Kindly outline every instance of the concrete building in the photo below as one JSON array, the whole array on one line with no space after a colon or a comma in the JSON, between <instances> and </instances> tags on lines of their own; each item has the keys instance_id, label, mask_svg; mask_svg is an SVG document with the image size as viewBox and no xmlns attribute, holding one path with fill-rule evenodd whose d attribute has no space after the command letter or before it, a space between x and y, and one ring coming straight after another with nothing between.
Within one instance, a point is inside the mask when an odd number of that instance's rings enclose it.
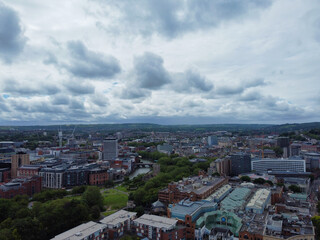
<instances>
[{"instance_id":1,"label":"concrete building","mask_svg":"<svg viewBox=\"0 0 320 240\"><path fill-rule=\"evenodd\" d=\"M225 157L227 158L219 159L215 160L216 165L216 169L218 173L222 176L229 176L231 172L231 164L230 157Z\"/></svg>"},{"instance_id":2,"label":"concrete building","mask_svg":"<svg viewBox=\"0 0 320 240\"><path fill-rule=\"evenodd\" d=\"M178 226L178 220L170 219L171 218L162 217L154 215L145 214L140 217L134 220L135 230L137 236L142 237L147 237L148 239L159 240L177 240L184 239L186 235L186 226Z\"/></svg>"},{"instance_id":3,"label":"concrete building","mask_svg":"<svg viewBox=\"0 0 320 240\"><path fill-rule=\"evenodd\" d=\"M251 157L249 154L243 153L236 153L238 154L234 154L230 155L231 167L231 174L232 176L236 176L242 173L246 173L251 171Z\"/></svg>"},{"instance_id":4,"label":"concrete building","mask_svg":"<svg viewBox=\"0 0 320 240\"><path fill-rule=\"evenodd\" d=\"M277 147L278 145L281 149L282 147L283 152L283 156L281 157L286 158L288 158L290 156L289 145L290 144L289 137L279 137L277 140Z\"/></svg>"},{"instance_id":5,"label":"concrete building","mask_svg":"<svg viewBox=\"0 0 320 240\"><path fill-rule=\"evenodd\" d=\"M113 160L117 158L118 156L118 140L115 138L106 138L103 142L103 160Z\"/></svg>"},{"instance_id":6,"label":"concrete building","mask_svg":"<svg viewBox=\"0 0 320 240\"><path fill-rule=\"evenodd\" d=\"M261 173L271 171L279 171L300 172L306 172L306 165L304 160L302 159L253 159L251 163L251 167L252 171L254 171L258 173Z\"/></svg>"},{"instance_id":7,"label":"concrete building","mask_svg":"<svg viewBox=\"0 0 320 240\"><path fill-rule=\"evenodd\" d=\"M30 161L29 154L22 152L16 154L11 156L11 176L12 178L16 178L17 176L17 172L18 168L22 166L23 165L30 165Z\"/></svg>"},{"instance_id":8,"label":"concrete building","mask_svg":"<svg viewBox=\"0 0 320 240\"><path fill-rule=\"evenodd\" d=\"M58 189L63 187L63 175L66 169L65 167L56 167L54 168L42 168L39 172L39 174L42 178L42 187L47 188L51 188Z\"/></svg>"},{"instance_id":9,"label":"concrete building","mask_svg":"<svg viewBox=\"0 0 320 240\"><path fill-rule=\"evenodd\" d=\"M131 232L133 225L133 220L137 218L136 217L137 213L133 212L129 212L124 210L120 210L106 217L101 220L100 219L100 223L104 224L107 226L105 238L108 239L112 240L114 239L118 239L123 236L125 232Z\"/></svg>"},{"instance_id":10,"label":"concrete building","mask_svg":"<svg viewBox=\"0 0 320 240\"><path fill-rule=\"evenodd\" d=\"M107 226L104 224L98 223L91 221L90 222L82 224L78 226L60 234L51 239L52 240L89 240L87 239L94 240L99 240L106 239L105 236Z\"/></svg>"}]
</instances>

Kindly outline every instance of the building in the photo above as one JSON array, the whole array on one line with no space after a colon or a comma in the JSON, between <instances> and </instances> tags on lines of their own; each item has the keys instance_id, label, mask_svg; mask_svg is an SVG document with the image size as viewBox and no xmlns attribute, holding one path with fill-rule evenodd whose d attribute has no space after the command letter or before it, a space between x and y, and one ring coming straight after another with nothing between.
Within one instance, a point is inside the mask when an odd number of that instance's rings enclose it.
<instances>
[{"instance_id":1,"label":"building","mask_svg":"<svg viewBox=\"0 0 320 240\"><path fill-rule=\"evenodd\" d=\"M62 186L68 188L76 186L87 185L88 185L89 181L89 169L85 167L81 166L75 166L68 169L66 169L62 175L63 176L62 181Z\"/></svg>"},{"instance_id":2,"label":"building","mask_svg":"<svg viewBox=\"0 0 320 240\"><path fill-rule=\"evenodd\" d=\"M118 156L118 140L115 138L106 138L103 142L103 160L113 160L117 158Z\"/></svg>"},{"instance_id":3,"label":"building","mask_svg":"<svg viewBox=\"0 0 320 240\"><path fill-rule=\"evenodd\" d=\"M227 157L223 159L219 159L215 160L216 165L216 169L218 173L222 176L229 176L231 172L231 164L230 157Z\"/></svg>"},{"instance_id":4,"label":"building","mask_svg":"<svg viewBox=\"0 0 320 240\"><path fill-rule=\"evenodd\" d=\"M102 219L100 222L101 223L106 225L106 230L105 239L111 239L109 240L118 239L122 237L125 232L131 232L133 225L133 221L136 217L137 213L133 212L129 212L124 210L120 210Z\"/></svg>"},{"instance_id":5,"label":"building","mask_svg":"<svg viewBox=\"0 0 320 240\"><path fill-rule=\"evenodd\" d=\"M8 163L1 163L0 168L0 183L3 182L9 182L11 178L11 170L10 165L12 164Z\"/></svg>"},{"instance_id":6,"label":"building","mask_svg":"<svg viewBox=\"0 0 320 240\"><path fill-rule=\"evenodd\" d=\"M251 157L249 154L243 153L236 153L238 154L234 154L230 155L231 167L231 174L232 176L236 176L242 173L246 173L251 171Z\"/></svg>"},{"instance_id":7,"label":"building","mask_svg":"<svg viewBox=\"0 0 320 240\"><path fill-rule=\"evenodd\" d=\"M36 193L41 192L42 186L41 181L41 177L37 176L33 176L33 177L20 178L16 178L9 182L2 185L0 185L0 198L12 198L16 196L17 195L27 195L31 197L32 195Z\"/></svg>"},{"instance_id":8,"label":"building","mask_svg":"<svg viewBox=\"0 0 320 240\"><path fill-rule=\"evenodd\" d=\"M247 205L246 207L246 211L255 213L262 214L265 208L270 204L271 200L271 191L266 189L259 189L250 200Z\"/></svg>"},{"instance_id":9,"label":"building","mask_svg":"<svg viewBox=\"0 0 320 240\"><path fill-rule=\"evenodd\" d=\"M312 171L317 170L320 168L320 153L316 153L302 152L303 159L306 161L306 168L308 171Z\"/></svg>"},{"instance_id":10,"label":"building","mask_svg":"<svg viewBox=\"0 0 320 240\"><path fill-rule=\"evenodd\" d=\"M11 156L11 176L12 178L16 178L17 176L17 172L18 168L22 166L23 165L30 165L30 161L29 154L27 154L23 152L20 152L16 154Z\"/></svg>"},{"instance_id":11,"label":"building","mask_svg":"<svg viewBox=\"0 0 320 240\"><path fill-rule=\"evenodd\" d=\"M24 165L20 166L17 170L17 176L20 177L25 177L39 175L39 172L41 168L40 166L28 165Z\"/></svg>"},{"instance_id":12,"label":"building","mask_svg":"<svg viewBox=\"0 0 320 240\"><path fill-rule=\"evenodd\" d=\"M45 188L50 188L59 189L63 187L63 175L66 169L65 167L59 166L60 167L48 168L42 168L39 172L39 176L43 177L42 178L42 187Z\"/></svg>"},{"instance_id":13,"label":"building","mask_svg":"<svg viewBox=\"0 0 320 240\"><path fill-rule=\"evenodd\" d=\"M220 202L232 191L232 187L228 184L223 186L217 190L211 195L207 198L205 199L208 201L215 202L219 203Z\"/></svg>"},{"instance_id":14,"label":"building","mask_svg":"<svg viewBox=\"0 0 320 240\"><path fill-rule=\"evenodd\" d=\"M198 177L187 178L178 182L169 183L168 188L162 190L158 192L158 197L161 202L166 203L175 203L187 198L189 198L193 201L204 199L208 197L216 190L224 185L228 183L228 179L223 177L215 178L210 176L208 177L196 176Z\"/></svg>"},{"instance_id":15,"label":"building","mask_svg":"<svg viewBox=\"0 0 320 240\"><path fill-rule=\"evenodd\" d=\"M184 239L186 235L186 230L185 226L178 225L178 220L168 218L154 215L145 214L140 217L134 220L135 230L137 236L142 237L146 237L150 239L157 240L177 240Z\"/></svg>"},{"instance_id":16,"label":"building","mask_svg":"<svg viewBox=\"0 0 320 240\"><path fill-rule=\"evenodd\" d=\"M302 159L253 159L251 163L251 167L252 171L259 173L261 173L271 171L279 171L300 172L306 172L306 165L304 160Z\"/></svg>"},{"instance_id":17,"label":"building","mask_svg":"<svg viewBox=\"0 0 320 240\"><path fill-rule=\"evenodd\" d=\"M157 145L157 151L168 154L171 154L173 151L173 146L172 146L167 143L165 143L161 145Z\"/></svg>"},{"instance_id":18,"label":"building","mask_svg":"<svg viewBox=\"0 0 320 240\"><path fill-rule=\"evenodd\" d=\"M290 146L290 157L293 156L299 156L301 151L301 144L297 143L292 143Z\"/></svg>"},{"instance_id":19,"label":"building","mask_svg":"<svg viewBox=\"0 0 320 240\"><path fill-rule=\"evenodd\" d=\"M211 135L213 136L208 136L207 141L209 146L217 146L218 144L218 140L217 136Z\"/></svg>"},{"instance_id":20,"label":"building","mask_svg":"<svg viewBox=\"0 0 320 240\"><path fill-rule=\"evenodd\" d=\"M220 202L220 210L230 212L235 212L235 213L241 210L245 207L245 204L251 192L252 191L248 188L243 187L239 187L235 189L224 199L224 200Z\"/></svg>"},{"instance_id":21,"label":"building","mask_svg":"<svg viewBox=\"0 0 320 240\"><path fill-rule=\"evenodd\" d=\"M89 185L99 185L97 186L103 185L108 181L109 177L108 170L106 169L97 168L89 170Z\"/></svg>"},{"instance_id":22,"label":"building","mask_svg":"<svg viewBox=\"0 0 320 240\"><path fill-rule=\"evenodd\" d=\"M290 156L289 149L289 143L290 145L289 137L279 137L277 140L277 147L278 145L281 149L282 147L283 153L283 158L288 158Z\"/></svg>"},{"instance_id":23,"label":"building","mask_svg":"<svg viewBox=\"0 0 320 240\"><path fill-rule=\"evenodd\" d=\"M194 202L187 199L188 200L183 200L175 204L171 204L168 206L168 210L167 214L169 218L176 219L177 219L187 226L186 231L186 238L189 239L194 239L195 237L196 222L200 216L207 212L211 212L217 210L218 206L217 203L201 200L203 201L196 201Z\"/></svg>"},{"instance_id":24,"label":"building","mask_svg":"<svg viewBox=\"0 0 320 240\"><path fill-rule=\"evenodd\" d=\"M82 224L78 226L60 234L51 239L52 240L89 240L87 239L94 240L102 240L107 238L105 238L106 230L107 226L104 224L98 223L91 221L90 222Z\"/></svg>"}]
</instances>

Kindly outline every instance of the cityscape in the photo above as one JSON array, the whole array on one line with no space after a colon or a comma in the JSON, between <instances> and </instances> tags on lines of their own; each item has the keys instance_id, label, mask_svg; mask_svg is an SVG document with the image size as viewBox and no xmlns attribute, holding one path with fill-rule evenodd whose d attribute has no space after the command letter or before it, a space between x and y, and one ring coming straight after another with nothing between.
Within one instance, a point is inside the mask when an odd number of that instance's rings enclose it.
<instances>
[{"instance_id":1,"label":"cityscape","mask_svg":"<svg viewBox=\"0 0 320 240\"><path fill-rule=\"evenodd\" d=\"M320 240L320 0L105 0L0 0L0 240Z\"/></svg>"}]
</instances>

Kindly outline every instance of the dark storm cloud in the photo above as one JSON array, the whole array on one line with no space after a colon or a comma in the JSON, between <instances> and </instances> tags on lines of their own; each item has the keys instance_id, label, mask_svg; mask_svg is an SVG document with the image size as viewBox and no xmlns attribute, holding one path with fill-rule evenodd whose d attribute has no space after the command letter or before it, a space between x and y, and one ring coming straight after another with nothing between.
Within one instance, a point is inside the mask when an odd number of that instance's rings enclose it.
<instances>
[{"instance_id":1,"label":"dark storm cloud","mask_svg":"<svg viewBox=\"0 0 320 240\"><path fill-rule=\"evenodd\" d=\"M80 41L69 41L67 46L71 59L69 64L64 64L63 67L75 76L83 78L111 78L121 71L121 68L119 64L117 59L112 56L106 56L96 52L87 49L85 45ZM54 63L56 59L51 57L47 61L51 63Z\"/></svg>"},{"instance_id":2,"label":"dark storm cloud","mask_svg":"<svg viewBox=\"0 0 320 240\"><path fill-rule=\"evenodd\" d=\"M88 83L81 83L79 80L78 82L74 81L69 81L65 83L64 84L64 85L67 89L70 92L76 95L80 95L91 94L95 92L95 87L92 85Z\"/></svg>"},{"instance_id":3,"label":"dark storm cloud","mask_svg":"<svg viewBox=\"0 0 320 240\"><path fill-rule=\"evenodd\" d=\"M41 82L41 86L39 83L32 83L32 81L28 81L31 83L27 84L24 84L15 80L11 79L7 79L3 84L2 89L3 92L10 93L16 95L30 96L35 95L52 95L56 94L60 92L60 89L54 85L50 84L48 84L45 82Z\"/></svg>"},{"instance_id":4,"label":"dark storm cloud","mask_svg":"<svg viewBox=\"0 0 320 240\"><path fill-rule=\"evenodd\" d=\"M171 82L171 78L169 73L166 70L163 65L163 59L159 56L155 54L148 52L141 56L134 59L134 68L136 76L135 82L142 88L155 90L156 89L160 89L162 86Z\"/></svg>"},{"instance_id":5,"label":"dark storm cloud","mask_svg":"<svg viewBox=\"0 0 320 240\"><path fill-rule=\"evenodd\" d=\"M20 20L18 14L13 10L5 5L0 1L0 57L4 62L9 63L13 60L14 57L18 55L22 51L24 47L27 39L23 36L23 32L20 25Z\"/></svg>"},{"instance_id":6,"label":"dark storm cloud","mask_svg":"<svg viewBox=\"0 0 320 240\"><path fill-rule=\"evenodd\" d=\"M271 5L271 0L201 0L203 1L195 0L178 1L166 0L145 0L135 3L128 1L113 1L112 4L108 1L109 5L112 5L117 8L118 8L120 16L119 23L125 23L129 31L136 31L143 35L150 35L155 32L170 38L172 38L189 31L204 29L215 27L226 21L239 19L244 16L257 10L266 8ZM113 26L115 31L119 31L118 26ZM101 2L101 0L96 0Z\"/></svg>"}]
</instances>

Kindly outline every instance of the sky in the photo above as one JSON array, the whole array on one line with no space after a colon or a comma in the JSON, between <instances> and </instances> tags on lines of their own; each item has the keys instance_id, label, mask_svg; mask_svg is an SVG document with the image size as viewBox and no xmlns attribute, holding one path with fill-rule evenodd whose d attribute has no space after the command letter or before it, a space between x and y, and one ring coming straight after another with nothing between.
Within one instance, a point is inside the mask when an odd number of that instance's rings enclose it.
<instances>
[{"instance_id":1,"label":"sky","mask_svg":"<svg viewBox=\"0 0 320 240\"><path fill-rule=\"evenodd\" d=\"M0 125L17 125L83 123L127 123L131 122L167 124L250 123L269 123L274 124L320 121L320 0L314 0L126 0L57 0L53 1L33 0L0 0Z\"/></svg>"}]
</instances>

